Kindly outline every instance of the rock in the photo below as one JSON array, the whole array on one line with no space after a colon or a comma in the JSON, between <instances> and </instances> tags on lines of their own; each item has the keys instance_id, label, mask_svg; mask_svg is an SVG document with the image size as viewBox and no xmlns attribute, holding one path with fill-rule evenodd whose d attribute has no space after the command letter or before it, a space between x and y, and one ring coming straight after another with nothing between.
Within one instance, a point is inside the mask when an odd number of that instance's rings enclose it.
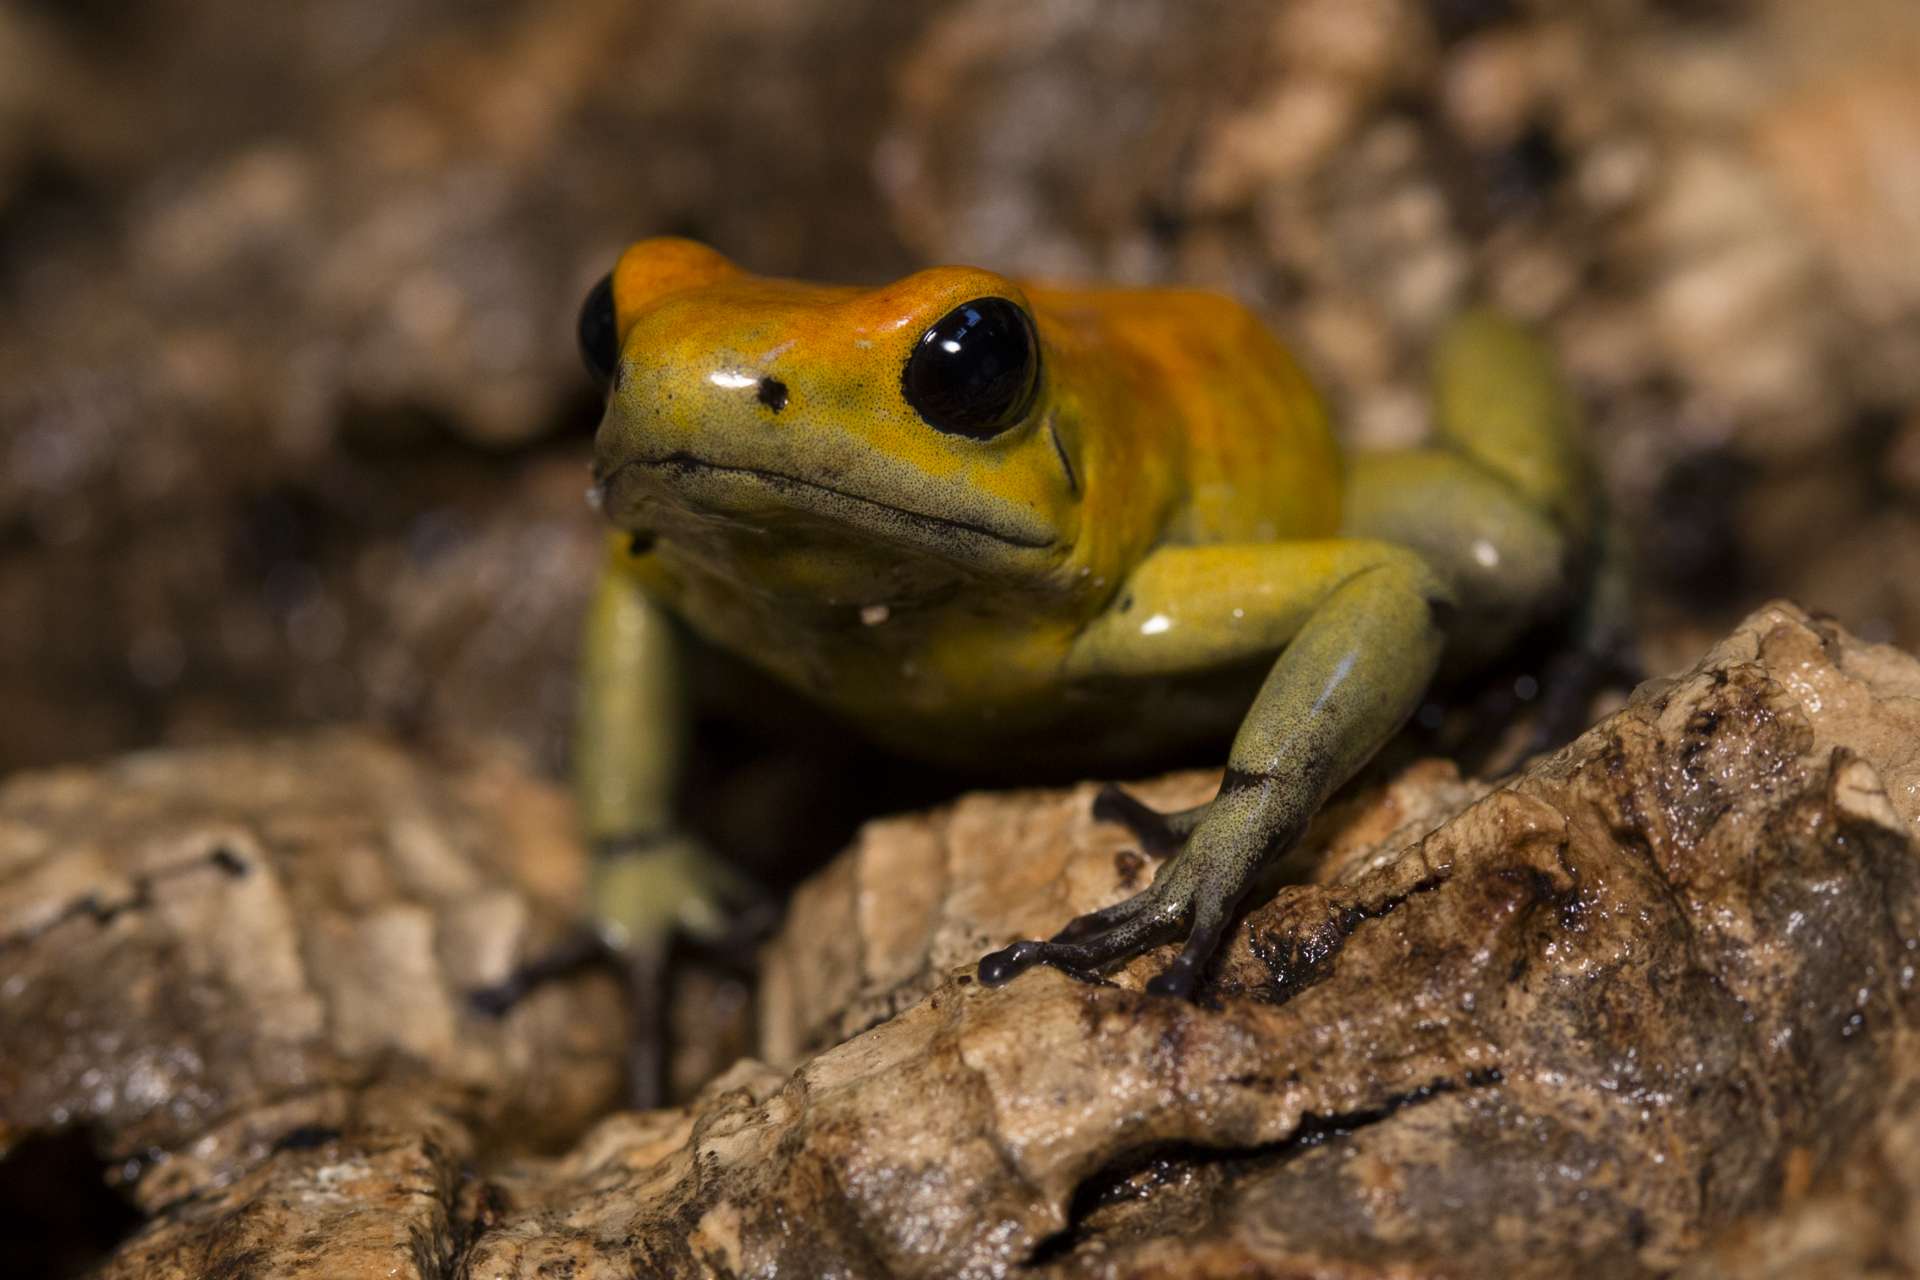
<instances>
[{"instance_id":1,"label":"rock","mask_svg":"<svg viewBox=\"0 0 1920 1280\"><path fill-rule=\"evenodd\" d=\"M0 1090L0 1149L55 1130L84 1129L137 1205L150 1212L220 1189L241 1196L259 1162L329 1146L340 1133L390 1133L397 1153L431 1136L437 1151L556 1149L617 1097L624 1058L623 1003L612 977L594 971L541 989L499 1021L472 1013L465 995L564 936L577 918L582 869L565 796L495 758L433 764L372 736L342 731L302 740L128 757L111 765L16 775L0 786Z\"/></svg>"},{"instance_id":2,"label":"rock","mask_svg":"<svg viewBox=\"0 0 1920 1280\"><path fill-rule=\"evenodd\" d=\"M471 1153L457 1127L446 1142L416 1128L410 1135L366 1137L351 1145L330 1136L311 1151L289 1151L236 1180L171 1210L161 1230L133 1240L97 1274L141 1280L196 1280L208 1274L196 1253L183 1253L178 1247L181 1235L199 1229L218 1242L206 1251L222 1262L236 1257L255 1274L277 1277L428 1277L443 1273L421 1269L420 1260L451 1254L459 1218L473 1209L456 1203L460 1162Z\"/></svg>"},{"instance_id":3,"label":"rock","mask_svg":"<svg viewBox=\"0 0 1920 1280\"><path fill-rule=\"evenodd\" d=\"M1017 936L1045 936L1067 918L1145 886L1152 870L1124 829L1091 819L1096 783L1069 790L974 794L938 812L891 818L869 824L851 849L797 891L782 928L764 954L760 1002L762 1055L785 1066L844 1041L909 1007L989 949ZM1397 848L1419 837L1486 790L1482 784L1463 782L1445 761L1422 761L1388 783L1338 802L1322 814L1289 864L1322 876L1386 846ZM1216 790L1220 774L1210 771L1171 776L1130 789L1156 808L1169 811L1203 802Z\"/></svg>"},{"instance_id":4,"label":"rock","mask_svg":"<svg viewBox=\"0 0 1920 1280\"><path fill-rule=\"evenodd\" d=\"M1040 1258L1057 1274L1384 1274L1396 1267L1473 1274L1635 1273L1674 1266L1720 1234L1749 1232L1790 1186L1828 1177L1911 1077L1914 954L1920 947L1920 708L1920 664L1779 605L1755 615L1685 678L1645 686L1621 714L1489 795L1425 764L1327 814L1307 843L1311 882L1253 911L1221 967L1217 1008L1187 1009L1136 994L1167 952L1133 963L1102 989L1047 974L989 993L967 984L978 952L1120 898L1146 871L1115 858L1125 839L1085 818L1090 791L1039 799L972 797L939 815L877 823L839 864L806 888L770 955L763 997L766 1049L776 1057L837 1039L930 992L898 1017L808 1061L747 1127L764 1159L793 1148L788 1187L811 1186L817 1158L837 1181L810 1213L879 1233L862 1241L888 1274L979 1273ZM746 1227L733 1254L744 1272L792 1244ZM1206 792L1199 779L1164 782L1155 803L1190 803ZM928 1135L948 1149L936 1189L920 1165ZM974 1233L934 1233L930 1225L965 1219Z\"/></svg>"},{"instance_id":5,"label":"rock","mask_svg":"<svg viewBox=\"0 0 1920 1280\"><path fill-rule=\"evenodd\" d=\"M352 1134L282 1146L236 1180L164 1214L125 1246L105 1275L193 1275L240 1257L286 1275L315 1272L330 1240L328 1275L683 1276L1298 1275L1776 1275L1785 1259L1858 1261L1909 1248L1916 958L1920 944L1920 662L1781 604L1758 611L1687 674L1642 686L1625 710L1492 789L1430 761L1355 791L1315 826L1292 885L1249 913L1199 1005L1148 997L1140 989L1166 949L1091 986L1045 970L984 990L970 972L980 950L1119 897L1152 869L1085 816L1089 790L966 798L943 811L880 822L803 892L765 961L763 1049L795 1068L743 1060L682 1109L608 1117L565 1157L492 1159L396 1106ZM1158 804L1204 795L1208 778L1184 774L1139 789Z\"/></svg>"},{"instance_id":6,"label":"rock","mask_svg":"<svg viewBox=\"0 0 1920 1280\"><path fill-rule=\"evenodd\" d=\"M1869 1277L1920 1274L1920 1230L1914 1214L1920 1197L1920 1099L1908 1080L1841 1164L1814 1183L1812 1153L1803 1147L1789 1152L1783 1164L1779 1209L1771 1215L1758 1215L1725 1233L1677 1273L1686 1280L1787 1280L1814 1275L1826 1280L1865 1280Z\"/></svg>"},{"instance_id":7,"label":"rock","mask_svg":"<svg viewBox=\"0 0 1920 1280\"><path fill-rule=\"evenodd\" d=\"M763 270L851 277L916 265L890 239L877 195L861 201L887 90L880 66L915 17L890 3L711 4L647 14L616 0L447 7L436 0L394 0L351 18L323 0L297 0L269 14L245 0L162 0L140 14L0 3L0 220L0 614L0 770L345 720L512 735L550 766L566 715L545 693L570 681L578 605L602 530L585 505L587 437L600 408L572 338L581 298L629 240L666 231L697 231ZM456 676L422 691L417 671ZM737 76L752 92L710 93Z\"/></svg>"}]
</instances>

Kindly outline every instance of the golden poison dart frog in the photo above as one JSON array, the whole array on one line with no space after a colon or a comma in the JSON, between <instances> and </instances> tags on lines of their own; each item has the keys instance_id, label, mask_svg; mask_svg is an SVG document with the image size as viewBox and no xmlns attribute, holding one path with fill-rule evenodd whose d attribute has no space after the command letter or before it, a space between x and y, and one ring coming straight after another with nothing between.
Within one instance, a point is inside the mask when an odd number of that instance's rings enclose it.
<instances>
[{"instance_id":1,"label":"golden poison dart frog","mask_svg":"<svg viewBox=\"0 0 1920 1280\"><path fill-rule=\"evenodd\" d=\"M1542 345L1498 316L1470 312L1447 329L1435 352L1435 434L1430 446L1343 458L1321 401L1286 348L1242 305L1199 291L1045 287L962 266L930 269L873 289L759 278L690 240L635 243L587 299L579 324L584 357L607 391L593 464L598 502L619 531L589 620L576 777L586 826L598 845L596 905L615 940L640 941L707 908L713 882L668 810L682 739L669 612L704 640L749 660L897 750L937 759L1112 769L1180 745L1232 741L1218 795L1200 808L1160 815L1110 787L1097 808L1168 856L1143 892L983 958L979 978L999 985L1038 962L1086 976L1168 941L1185 942L1148 990L1189 996L1256 874L1297 840L1313 813L1404 724L1439 668L1482 661L1578 595L1595 513L1568 397Z\"/></svg>"}]
</instances>

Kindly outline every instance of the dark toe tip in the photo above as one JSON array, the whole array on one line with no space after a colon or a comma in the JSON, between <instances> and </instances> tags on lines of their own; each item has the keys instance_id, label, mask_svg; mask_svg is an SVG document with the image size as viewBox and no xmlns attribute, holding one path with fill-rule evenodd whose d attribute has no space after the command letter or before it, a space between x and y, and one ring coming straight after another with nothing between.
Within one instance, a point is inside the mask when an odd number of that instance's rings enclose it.
<instances>
[{"instance_id":1,"label":"dark toe tip","mask_svg":"<svg viewBox=\"0 0 1920 1280\"><path fill-rule=\"evenodd\" d=\"M979 980L986 986L1001 986L1039 961L1043 953L1044 944L1029 940L1015 943L982 958L977 969Z\"/></svg>"},{"instance_id":2,"label":"dark toe tip","mask_svg":"<svg viewBox=\"0 0 1920 1280\"><path fill-rule=\"evenodd\" d=\"M1195 971L1177 961L1146 984L1146 991L1152 995L1173 997L1179 999L1191 999L1195 986Z\"/></svg>"},{"instance_id":3,"label":"dark toe tip","mask_svg":"<svg viewBox=\"0 0 1920 1280\"><path fill-rule=\"evenodd\" d=\"M493 986L476 989L469 992L467 998L470 1009L476 1014L484 1018L497 1019L504 1016L523 994L515 983L507 982Z\"/></svg>"},{"instance_id":4,"label":"dark toe tip","mask_svg":"<svg viewBox=\"0 0 1920 1280\"><path fill-rule=\"evenodd\" d=\"M1097 822L1123 822L1132 815L1134 801L1116 785L1107 784L1095 795L1090 813Z\"/></svg>"}]
</instances>

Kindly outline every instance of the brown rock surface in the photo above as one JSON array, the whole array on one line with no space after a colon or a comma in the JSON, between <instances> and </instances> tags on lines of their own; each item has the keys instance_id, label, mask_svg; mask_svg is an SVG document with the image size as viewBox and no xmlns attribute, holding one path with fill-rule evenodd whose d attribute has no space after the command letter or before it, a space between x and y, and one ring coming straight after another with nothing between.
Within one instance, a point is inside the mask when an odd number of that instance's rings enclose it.
<instances>
[{"instance_id":1,"label":"brown rock surface","mask_svg":"<svg viewBox=\"0 0 1920 1280\"><path fill-rule=\"evenodd\" d=\"M149 1211L232 1184L273 1150L324 1147L337 1132L396 1134L396 1149L417 1146L426 1132L445 1150L553 1148L571 1139L617 1095L623 1052L621 1003L613 981L599 973L544 989L498 1022L470 1013L465 993L503 976L516 957L552 943L575 919L580 867L565 797L496 759L434 766L371 736L339 731L309 740L129 757L107 767L16 775L0 788L0 1149L58 1129L86 1129L138 1204Z\"/></svg>"},{"instance_id":2,"label":"brown rock surface","mask_svg":"<svg viewBox=\"0 0 1920 1280\"><path fill-rule=\"evenodd\" d=\"M1912 1254L1908 1188L1920 1180L1911 1127L1915 957L1920 947L1920 662L1779 604L1754 615L1685 676L1643 686L1628 707L1568 747L1490 790L1429 762L1354 795L1320 824L1304 856L1306 880L1252 911L1200 1006L1145 997L1153 956L1091 986L1045 971L988 991L969 978L978 950L1117 897L1149 870L1085 817L1086 791L969 798L936 814L886 821L804 892L766 964L766 1047L797 1070L742 1062L685 1109L610 1117L565 1158L470 1163L471 1131L407 1124L397 1111L359 1135L276 1152L234 1182L165 1213L125 1247L108 1275L188 1275L237 1259L335 1275L577 1276L1424 1275L1778 1275L1786 1258L1848 1276ZM1205 791L1192 775L1141 789L1158 800Z\"/></svg>"}]
</instances>

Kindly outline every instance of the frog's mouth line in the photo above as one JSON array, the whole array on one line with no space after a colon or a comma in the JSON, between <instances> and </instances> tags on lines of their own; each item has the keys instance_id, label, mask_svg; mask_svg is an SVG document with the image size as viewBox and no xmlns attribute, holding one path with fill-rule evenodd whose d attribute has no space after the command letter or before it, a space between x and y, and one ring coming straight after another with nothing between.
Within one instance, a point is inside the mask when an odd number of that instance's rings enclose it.
<instances>
[{"instance_id":1,"label":"frog's mouth line","mask_svg":"<svg viewBox=\"0 0 1920 1280\"><path fill-rule=\"evenodd\" d=\"M882 520L907 521L935 532L956 532L990 539L1021 549L1043 549L1054 545L1055 538L1022 530L1009 530L954 517L936 515L906 508L814 481L757 467L716 463L682 452L676 452L657 459L631 459L619 466L602 481L602 489L610 492L621 473L631 467L642 465L658 470L683 474L702 474L750 479L780 492L807 491L877 514Z\"/></svg>"}]
</instances>

